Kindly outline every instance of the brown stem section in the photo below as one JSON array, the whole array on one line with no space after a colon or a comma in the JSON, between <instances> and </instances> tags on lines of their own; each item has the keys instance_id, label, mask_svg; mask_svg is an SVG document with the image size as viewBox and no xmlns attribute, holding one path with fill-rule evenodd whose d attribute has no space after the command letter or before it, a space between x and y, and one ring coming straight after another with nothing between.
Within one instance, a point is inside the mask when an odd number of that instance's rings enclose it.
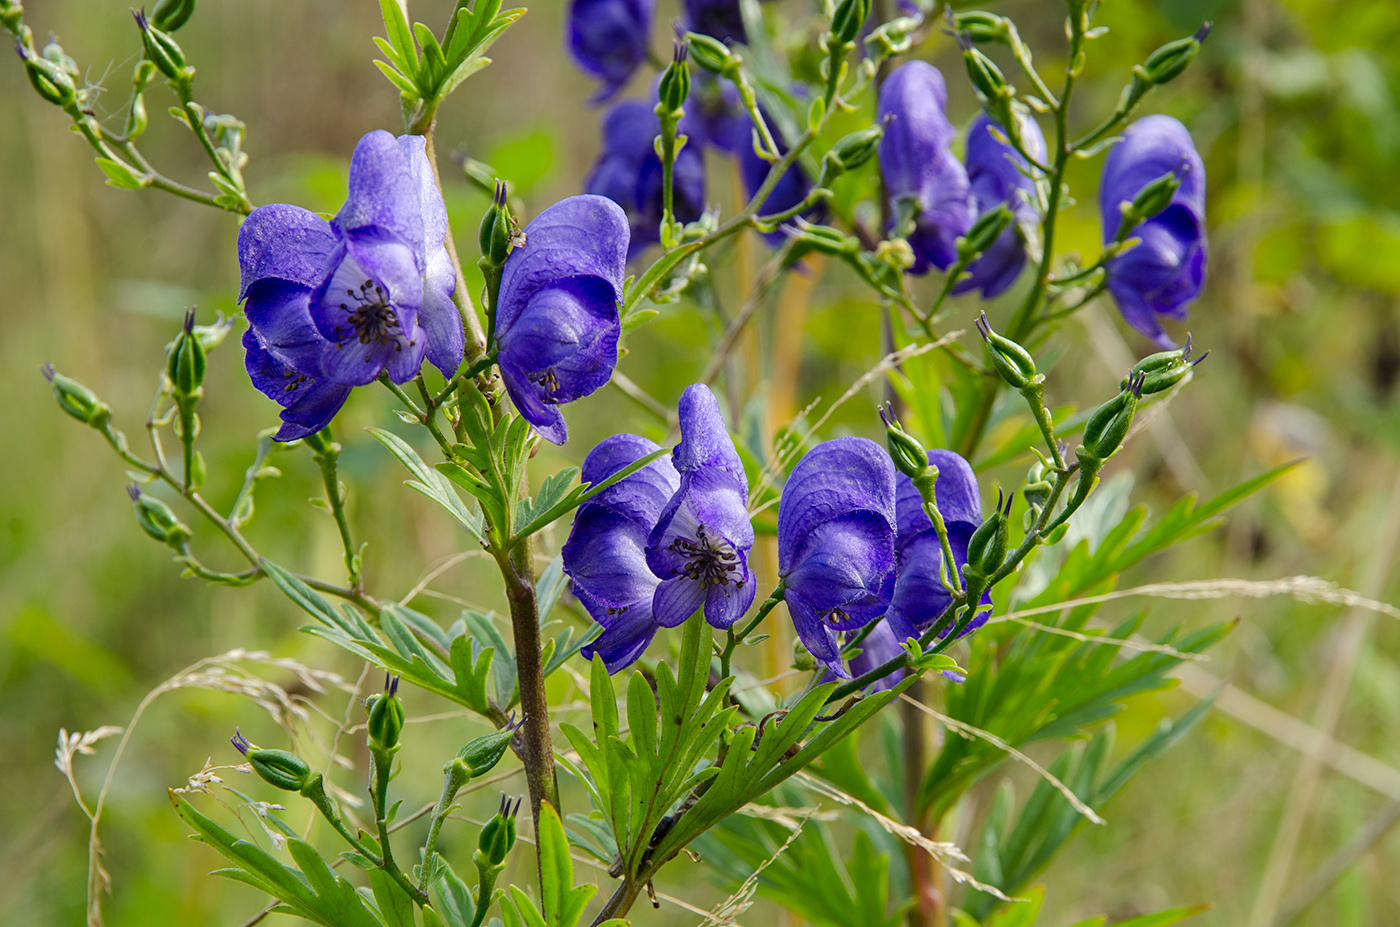
<instances>
[{"instance_id":1,"label":"brown stem section","mask_svg":"<svg viewBox=\"0 0 1400 927\"><path fill-rule=\"evenodd\" d=\"M534 574L529 539L516 545L507 556L497 558L506 584L511 616L523 714L521 757L527 781L532 815L537 823L541 802L546 801L558 809L559 805L547 703Z\"/></svg>"},{"instance_id":2,"label":"brown stem section","mask_svg":"<svg viewBox=\"0 0 1400 927\"><path fill-rule=\"evenodd\" d=\"M624 879L617 887L592 922L591 927L596 927L608 920L619 917L627 913L640 895L642 888L641 883L633 883Z\"/></svg>"}]
</instances>

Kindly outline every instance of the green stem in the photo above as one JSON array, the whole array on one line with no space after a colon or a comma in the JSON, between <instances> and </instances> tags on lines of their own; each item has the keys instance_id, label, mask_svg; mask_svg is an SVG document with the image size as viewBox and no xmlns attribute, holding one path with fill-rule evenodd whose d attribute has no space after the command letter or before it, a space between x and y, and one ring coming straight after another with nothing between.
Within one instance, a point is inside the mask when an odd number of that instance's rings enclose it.
<instances>
[{"instance_id":1,"label":"green stem","mask_svg":"<svg viewBox=\"0 0 1400 927\"><path fill-rule=\"evenodd\" d=\"M386 374L381 374L378 380L407 408L432 435L447 459L453 459L452 442L447 439L437 424L434 412L421 409L398 384L393 383ZM428 393L419 376L418 384L426 398Z\"/></svg>"},{"instance_id":2,"label":"green stem","mask_svg":"<svg viewBox=\"0 0 1400 927\"><path fill-rule=\"evenodd\" d=\"M785 584L781 581L764 601L755 615L737 634L730 630L726 644L720 655L721 668L720 673L721 678L730 677L730 667L733 654L738 645L744 641L761 623L779 602L785 600Z\"/></svg>"},{"instance_id":3,"label":"green stem","mask_svg":"<svg viewBox=\"0 0 1400 927\"><path fill-rule=\"evenodd\" d=\"M337 462L341 448L339 444L317 432L305 439L320 469L331 512L336 522L341 539L350 587L357 590L361 585L361 570L360 559L354 543L344 506L344 500L338 475Z\"/></svg>"},{"instance_id":4,"label":"green stem","mask_svg":"<svg viewBox=\"0 0 1400 927\"><path fill-rule=\"evenodd\" d=\"M400 870L393 858L386 816L387 792L389 779L392 771L392 752L371 749L374 766L374 780L370 790L382 854L378 866L396 882L409 898L420 906L427 906L429 898L426 889L420 889Z\"/></svg>"},{"instance_id":5,"label":"green stem","mask_svg":"<svg viewBox=\"0 0 1400 927\"><path fill-rule=\"evenodd\" d=\"M456 762L447 764L442 792L430 818L429 832L423 848L423 861L418 890L426 894L438 837L457 793L468 780L468 773Z\"/></svg>"}]
</instances>

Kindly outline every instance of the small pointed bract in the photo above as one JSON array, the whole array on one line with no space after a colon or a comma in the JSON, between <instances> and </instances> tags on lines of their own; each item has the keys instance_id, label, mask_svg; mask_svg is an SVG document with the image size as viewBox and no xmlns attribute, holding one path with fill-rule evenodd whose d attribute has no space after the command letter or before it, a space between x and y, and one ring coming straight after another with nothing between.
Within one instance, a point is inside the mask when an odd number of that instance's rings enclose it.
<instances>
[{"instance_id":1,"label":"small pointed bract","mask_svg":"<svg viewBox=\"0 0 1400 927\"><path fill-rule=\"evenodd\" d=\"M866 438L844 437L821 443L798 462L783 489L778 512L779 571L786 588L786 601L800 639L812 655L838 677L850 678L842 662L835 632L860 628L886 613L893 592L895 557L895 467L884 449Z\"/></svg>"},{"instance_id":2,"label":"small pointed bract","mask_svg":"<svg viewBox=\"0 0 1400 927\"><path fill-rule=\"evenodd\" d=\"M502 275L495 325L498 363L504 383L517 410L546 440L562 445L567 438L567 427L558 406L591 394L608 382L616 365L620 325L619 310L629 237L627 218L620 207L610 199L595 195L579 195L562 200L545 210L525 228L525 243L511 251Z\"/></svg>"},{"instance_id":3,"label":"small pointed bract","mask_svg":"<svg viewBox=\"0 0 1400 927\"><path fill-rule=\"evenodd\" d=\"M1181 122L1167 115L1151 115L1135 121L1106 156L1100 188L1100 204L1104 243L1114 240L1122 219L1122 204L1129 203L1149 183L1175 171L1180 184L1166 208L1137 227L1131 234L1141 242L1106 265L1108 288L1128 324L1167 350L1177 346L1163 329L1158 316L1184 321L1189 305L1204 287L1207 258L1205 223L1205 169L1188 130Z\"/></svg>"}]
</instances>

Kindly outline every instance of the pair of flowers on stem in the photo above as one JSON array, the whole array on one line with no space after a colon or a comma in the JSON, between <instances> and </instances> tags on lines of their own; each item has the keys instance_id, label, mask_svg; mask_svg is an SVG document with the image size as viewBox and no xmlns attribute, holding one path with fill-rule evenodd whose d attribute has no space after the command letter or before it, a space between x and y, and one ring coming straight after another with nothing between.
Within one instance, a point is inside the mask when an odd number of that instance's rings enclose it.
<instances>
[{"instance_id":1,"label":"pair of flowers on stem","mask_svg":"<svg viewBox=\"0 0 1400 927\"><path fill-rule=\"evenodd\" d=\"M678 406L681 437L670 458L663 457L605 490L579 509L561 556L576 595L604 630L583 652L588 659L597 653L613 673L637 661L660 628L678 626L701 609L711 626L728 630L747 613L755 598L754 576L748 562L755 536L748 510L748 481L713 394L701 383L686 389ZM772 597L785 600L802 644L832 674L846 679L872 669L898 653L898 643L925 632L953 599L939 576L945 570L942 541L911 478L898 471L885 449L866 438L843 437L818 444L796 464L781 493L777 523L779 585ZM975 476L966 461L951 451L934 450L928 454L937 471L935 494L957 572L967 561L969 540L983 521ZM581 478L595 484L661 448L642 436L621 433L601 442L585 458ZM847 668L837 633L857 631L878 621ZM986 617L980 614L965 630L974 630Z\"/></svg>"}]
</instances>

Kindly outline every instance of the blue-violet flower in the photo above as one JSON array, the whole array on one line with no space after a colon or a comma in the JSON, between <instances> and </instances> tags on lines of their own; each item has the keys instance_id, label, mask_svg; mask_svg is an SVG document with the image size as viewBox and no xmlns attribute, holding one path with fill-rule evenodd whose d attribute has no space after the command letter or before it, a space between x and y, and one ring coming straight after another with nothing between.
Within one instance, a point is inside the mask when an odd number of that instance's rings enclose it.
<instances>
[{"instance_id":1,"label":"blue-violet flower","mask_svg":"<svg viewBox=\"0 0 1400 927\"><path fill-rule=\"evenodd\" d=\"M647 564L662 581L656 592L652 615L662 627L677 627L703 606L706 619L713 627L728 628L746 612L755 597L755 582L747 560L755 537L747 510L748 482L712 391L701 383L686 388L678 407L681 437L671 456L681 481L651 534L646 547Z\"/></svg>"},{"instance_id":2,"label":"blue-violet flower","mask_svg":"<svg viewBox=\"0 0 1400 927\"><path fill-rule=\"evenodd\" d=\"M844 437L822 443L803 457L787 480L779 505L778 522L779 572L786 589L785 598L800 639L811 654L837 676L849 679L834 632L861 628L886 612L893 592L895 557L895 467L884 449L866 438Z\"/></svg>"},{"instance_id":3,"label":"blue-violet flower","mask_svg":"<svg viewBox=\"0 0 1400 927\"><path fill-rule=\"evenodd\" d=\"M897 555L898 559L893 597L886 618L897 641L920 637L938 618L953 599L939 578L943 560L940 541L923 506L923 500L909 476L900 474L896 480ZM968 540L982 523L981 504L975 474L966 460L953 451L932 448L928 452L930 463L938 468L935 495L939 512L944 520L955 562L951 570L959 573L967 561ZM986 615L984 611L969 625L968 634L986 621ZM983 602L990 605L990 596L984 596Z\"/></svg>"},{"instance_id":4,"label":"blue-violet flower","mask_svg":"<svg viewBox=\"0 0 1400 927\"><path fill-rule=\"evenodd\" d=\"M747 34L741 11L740 0L683 0L684 20L689 30L716 38L724 42L747 43Z\"/></svg>"},{"instance_id":5,"label":"blue-violet flower","mask_svg":"<svg viewBox=\"0 0 1400 927\"><path fill-rule=\"evenodd\" d=\"M586 660L600 654L612 674L638 660L659 627L653 616L653 598L660 581L647 566L646 543L666 505L681 483L670 459L663 457L598 494L578 509L570 535L561 552L564 572L572 578L574 593L604 632L581 651ZM632 434L618 434L599 443L583 461L581 479L595 484L661 448L651 440Z\"/></svg>"},{"instance_id":6,"label":"blue-violet flower","mask_svg":"<svg viewBox=\"0 0 1400 927\"><path fill-rule=\"evenodd\" d=\"M622 88L637 68L647 57L655 0L572 0L568 16L569 49L579 68L604 82L595 100L607 100Z\"/></svg>"},{"instance_id":7,"label":"blue-violet flower","mask_svg":"<svg viewBox=\"0 0 1400 927\"><path fill-rule=\"evenodd\" d=\"M915 59L898 67L881 86L877 114L886 124L879 148L879 161L894 217L913 215L914 225L907 239L915 255L910 274L926 274L931 266L944 270L957 259L956 240L968 231L976 215L967 171L952 153L950 145L955 132L946 114L947 89L943 76L933 65Z\"/></svg>"},{"instance_id":8,"label":"blue-violet flower","mask_svg":"<svg viewBox=\"0 0 1400 927\"><path fill-rule=\"evenodd\" d=\"M958 283L952 292L961 293L980 288L983 299L991 299L1010 287L1022 271L1026 260L1026 241L1023 229L1039 220L1034 180L1027 172L1029 167L1019 152L993 134L993 128L1001 129L983 112L973 122L967 137L966 167L976 213L980 215L1005 203L1016 219L968 269L969 277ZM1043 134L1034 119L1027 117L1020 119L1021 144L1032 157L1043 164L1047 158L1047 147Z\"/></svg>"},{"instance_id":9,"label":"blue-violet flower","mask_svg":"<svg viewBox=\"0 0 1400 927\"><path fill-rule=\"evenodd\" d=\"M629 236L627 219L619 205L603 196L581 195L564 199L545 210L525 228L525 243L512 251L503 271L494 328L498 362L507 390L520 413L548 442L564 444L568 428L557 406L591 394L608 382L616 365L620 327L619 308Z\"/></svg>"},{"instance_id":10,"label":"blue-violet flower","mask_svg":"<svg viewBox=\"0 0 1400 927\"><path fill-rule=\"evenodd\" d=\"M1205 170L1188 130L1180 121L1165 115L1150 115L1134 122L1106 157L1100 188L1100 206L1105 244L1115 238L1122 218L1121 204L1132 201L1141 188L1162 176L1176 172L1180 184L1167 208L1138 226L1131 234L1141 242L1107 264L1107 284L1126 322L1165 349L1175 348L1175 342L1163 331L1158 315L1184 321L1189 303L1199 295L1204 285L1207 257L1205 226Z\"/></svg>"},{"instance_id":11,"label":"blue-violet flower","mask_svg":"<svg viewBox=\"0 0 1400 927\"><path fill-rule=\"evenodd\" d=\"M444 245L448 219L420 136L393 136L380 129L362 137L351 158L348 199L330 223L302 207L279 203L258 208L243 221L238 240L241 274L240 294L251 329L245 339L247 371L258 389L285 406L278 440L293 440L327 425L353 387L371 382L383 372L399 384L415 377L425 356L447 376L454 374L464 354L463 322L452 299L456 279Z\"/></svg>"}]
</instances>

